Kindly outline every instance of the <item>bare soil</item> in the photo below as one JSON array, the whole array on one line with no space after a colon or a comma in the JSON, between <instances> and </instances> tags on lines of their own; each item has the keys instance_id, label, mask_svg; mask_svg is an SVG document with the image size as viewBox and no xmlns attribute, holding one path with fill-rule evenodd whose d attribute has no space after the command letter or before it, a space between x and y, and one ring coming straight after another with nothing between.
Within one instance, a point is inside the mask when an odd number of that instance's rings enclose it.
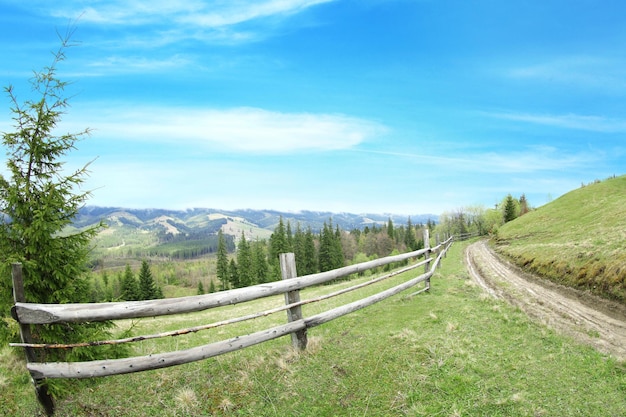
<instances>
[{"instance_id":1,"label":"bare soil","mask_svg":"<svg viewBox=\"0 0 626 417\"><path fill-rule=\"evenodd\" d=\"M492 297L505 300L527 313L531 318L544 324L558 332L566 334L581 342L591 345L600 351L614 356L620 360L626 360L626 306L600 298L589 293L558 285L525 272L494 252L485 239L467 246L464 258L471 278Z\"/></svg>"}]
</instances>

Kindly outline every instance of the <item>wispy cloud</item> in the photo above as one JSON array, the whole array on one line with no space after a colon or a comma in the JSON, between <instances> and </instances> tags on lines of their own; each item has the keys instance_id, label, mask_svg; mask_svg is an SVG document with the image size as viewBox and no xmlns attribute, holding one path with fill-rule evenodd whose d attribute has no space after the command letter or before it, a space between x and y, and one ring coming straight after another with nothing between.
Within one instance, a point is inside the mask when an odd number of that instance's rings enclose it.
<instances>
[{"instance_id":1,"label":"wispy cloud","mask_svg":"<svg viewBox=\"0 0 626 417\"><path fill-rule=\"evenodd\" d=\"M387 129L382 125L366 120L339 114L285 113L270 111L257 108L238 108L222 110L210 109L149 107L137 108L123 107L113 104L91 107L83 105L69 116L69 122L75 126L85 125L80 120L89 120L88 125L94 128L94 135L130 141L170 143L186 146L212 147L219 150L262 153L285 153L303 151L325 151L351 148L369 139L383 134Z\"/></svg>"},{"instance_id":2,"label":"wispy cloud","mask_svg":"<svg viewBox=\"0 0 626 417\"><path fill-rule=\"evenodd\" d=\"M233 0L229 1L219 0L203 1L195 0L181 1L159 0L97 0L86 3L78 0L65 1L61 3L52 3L42 0L28 3L33 6L42 14L64 19L79 19L80 23L109 27L122 26L132 32L134 28L151 28L142 33L143 38L150 39L149 44L159 44L165 41L175 42L185 38L205 41L238 43L251 41L267 35L266 31L279 22L314 6L337 0ZM254 29L239 27L252 21L257 25ZM142 42L132 35L129 39L134 42Z\"/></svg>"},{"instance_id":3,"label":"wispy cloud","mask_svg":"<svg viewBox=\"0 0 626 417\"><path fill-rule=\"evenodd\" d=\"M465 148L461 153L452 151L450 147L444 155L414 153L408 152L380 151L358 150L358 152L372 153L401 158L416 160L434 170L438 170L442 172L473 173L516 174L528 174L542 172L555 172L572 169L595 163L599 157L589 153L574 153L551 146L528 146L511 151L495 151L477 150L469 151Z\"/></svg>"},{"instance_id":4,"label":"wispy cloud","mask_svg":"<svg viewBox=\"0 0 626 417\"><path fill-rule=\"evenodd\" d=\"M525 113L503 112L483 112L482 115L495 118L529 123L564 128L606 133L617 133L626 132L626 120L620 119L610 118L602 116L595 116L572 114L558 115Z\"/></svg>"},{"instance_id":5,"label":"wispy cloud","mask_svg":"<svg viewBox=\"0 0 626 417\"><path fill-rule=\"evenodd\" d=\"M613 91L617 90L622 91L626 88L626 68L624 60L615 57L591 56L565 56L551 60L509 68L504 71L505 76L512 79L541 81L556 84L564 84L578 89L585 88L600 89Z\"/></svg>"}]
</instances>

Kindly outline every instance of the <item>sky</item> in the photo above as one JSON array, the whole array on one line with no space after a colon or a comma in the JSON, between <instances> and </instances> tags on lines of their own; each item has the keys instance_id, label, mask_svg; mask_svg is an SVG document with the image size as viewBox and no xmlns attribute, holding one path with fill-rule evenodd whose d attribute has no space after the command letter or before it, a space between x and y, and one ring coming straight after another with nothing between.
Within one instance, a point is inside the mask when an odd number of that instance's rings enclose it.
<instances>
[{"instance_id":1,"label":"sky","mask_svg":"<svg viewBox=\"0 0 626 417\"><path fill-rule=\"evenodd\" d=\"M361 213L439 214L472 206L492 207L509 194L518 197L524 194L532 207L541 206L584 183L626 173L626 2L614 0L530 0L513 2L488 0L159 0L63 0L0 0L0 85L13 87L18 99L31 97L30 77L52 63L52 53L60 47L59 35L72 30L73 45L58 68L59 79L72 82L65 90L71 104L58 127L61 134L93 129L64 159L69 170L91 163L84 190L92 191L88 205L140 208L184 209L188 208L302 210ZM8 95L0 97L0 132L15 132Z\"/></svg>"}]
</instances>

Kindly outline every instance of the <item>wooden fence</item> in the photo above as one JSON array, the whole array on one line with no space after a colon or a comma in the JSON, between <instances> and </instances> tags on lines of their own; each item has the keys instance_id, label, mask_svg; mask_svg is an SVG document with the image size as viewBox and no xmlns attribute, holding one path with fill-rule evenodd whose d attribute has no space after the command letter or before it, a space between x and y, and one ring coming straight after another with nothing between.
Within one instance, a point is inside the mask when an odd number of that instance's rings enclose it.
<instances>
[{"instance_id":1,"label":"wooden fence","mask_svg":"<svg viewBox=\"0 0 626 417\"><path fill-rule=\"evenodd\" d=\"M291 335L293 346L304 350L307 345L307 329L314 327L373 304L424 282L424 287L410 295L430 289L430 279L453 241L451 237L431 248L428 230L424 233L425 249L378 259L325 272L297 277L294 254L280 254L282 281L262 284L203 295L156 300L79 304L42 304L28 303L24 298L21 264L13 264L13 276L15 304L11 313L20 325L22 343L12 343L11 346L25 348L28 369L34 381L38 399L50 416L54 413L54 405L45 385L46 378L88 378L130 373L163 368L205 359L241 349L286 335ZM241 303L284 293L286 304L277 308L223 321L170 332L103 341L91 341L75 344L38 344L31 341L30 324L75 323L127 319L189 313ZM281 311L287 311L287 323L275 327L188 349L128 358L79 362L36 362L35 349L71 348L125 343L190 333L266 316ZM317 302L382 281L393 276L415 269L424 265L424 272L415 277L393 287L361 299L309 317L303 317L301 306ZM402 268L345 289L310 300L300 300L299 290L393 263L421 257L425 258Z\"/></svg>"}]
</instances>

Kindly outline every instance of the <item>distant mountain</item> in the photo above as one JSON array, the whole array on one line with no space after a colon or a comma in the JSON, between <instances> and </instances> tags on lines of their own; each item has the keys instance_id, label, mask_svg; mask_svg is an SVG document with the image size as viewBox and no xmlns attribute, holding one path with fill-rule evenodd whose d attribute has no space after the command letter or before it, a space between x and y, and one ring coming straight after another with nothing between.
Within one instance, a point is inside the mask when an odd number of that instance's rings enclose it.
<instances>
[{"instance_id":1,"label":"distant mountain","mask_svg":"<svg viewBox=\"0 0 626 417\"><path fill-rule=\"evenodd\" d=\"M368 226L377 225L386 225L390 218L396 226L408 224L408 216L388 214L357 214L310 211L292 212L285 212L270 210L225 210L198 208L183 210L151 209L132 209L116 207L106 207L88 206L81 209L73 225L77 228L83 228L104 221L108 228L101 231L96 238L94 255L99 256L161 255L185 258L214 252L217 246L217 232L221 229L228 239L228 244L232 248L243 232L248 240L269 238L281 218L286 225L288 221L294 233L298 225L303 229L310 227L316 233L322 229L324 222L332 221L333 226L337 225L343 230L363 229ZM424 224L430 221L438 222L438 216L431 214L410 215L412 224Z\"/></svg>"},{"instance_id":2,"label":"distant mountain","mask_svg":"<svg viewBox=\"0 0 626 417\"><path fill-rule=\"evenodd\" d=\"M208 229L216 231L223 225L229 222L235 222L259 229L265 229L271 233L278 224L281 217L285 223L289 221L294 230L298 223L302 228L310 227L316 232L322 229L324 222L332 221L333 225L338 225L342 230L362 229L373 224L382 225L386 224L390 218L395 225L407 224L409 216L404 215L367 213L363 214L324 212L316 211L284 212L272 210L254 210L250 209L236 210L223 210L207 208L197 208L185 210L150 209L131 209L115 207L107 207L87 206L80 210L79 215L74 223L78 227L83 227L103 220L110 225L125 225L152 230L160 228L175 234L201 229ZM418 214L410 216L412 224L425 223L429 221L438 222L438 215L432 214Z\"/></svg>"}]
</instances>

